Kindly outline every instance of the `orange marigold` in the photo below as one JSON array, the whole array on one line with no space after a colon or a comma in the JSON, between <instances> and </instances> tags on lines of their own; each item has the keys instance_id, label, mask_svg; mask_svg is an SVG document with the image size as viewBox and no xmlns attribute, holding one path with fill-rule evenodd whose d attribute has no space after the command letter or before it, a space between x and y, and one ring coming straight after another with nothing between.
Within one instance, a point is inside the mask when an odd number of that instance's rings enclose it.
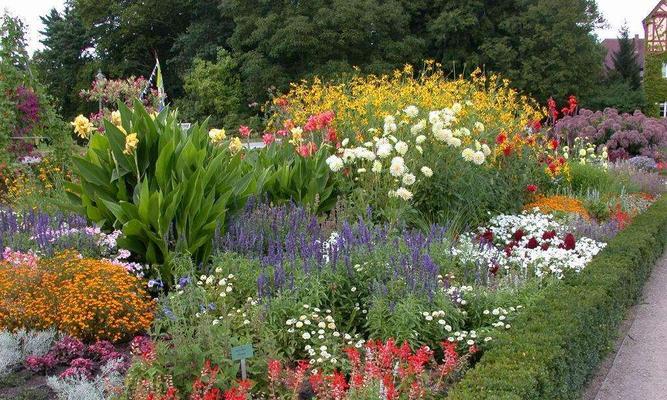
<instances>
[{"instance_id":1,"label":"orange marigold","mask_svg":"<svg viewBox=\"0 0 667 400\"><path fill-rule=\"evenodd\" d=\"M590 219L590 216L581 201L571 197L559 195L547 196L538 195L533 202L526 205L523 209L530 210L537 208L543 213L561 212L568 213L576 213L586 219Z\"/></svg>"},{"instance_id":2,"label":"orange marigold","mask_svg":"<svg viewBox=\"0 0 667 400\"><path fill-rule=\"evenodd\" d=\"M153 320L154 301L149 296L141 279L127 273L125 269L108 261L82 258L74 252L63 252L52 258L41 259L35 268L25 265L15 266L4 262L0 262L0 329L14 330L19 328L42 329L53 327L71 336L85 340L109 340L116 341L127 339L133 335L148 328Z\"/></svg>"}]
</instances>

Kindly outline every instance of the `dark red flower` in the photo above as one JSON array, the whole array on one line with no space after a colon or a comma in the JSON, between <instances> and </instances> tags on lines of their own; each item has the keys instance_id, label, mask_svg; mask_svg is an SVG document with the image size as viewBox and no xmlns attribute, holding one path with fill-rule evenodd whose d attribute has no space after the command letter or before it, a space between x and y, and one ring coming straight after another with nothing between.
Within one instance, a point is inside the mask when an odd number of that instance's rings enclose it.
<instances>
[{"instance_id":1,"label":"dark red flower","mask_svg":"<svg viewBox=\"0 0 667 400\"><path fill-rule=\"evenodd\" d=\"M554 238L555 236L556 238L556 232L555 230L551 230L549 231L545 231L542 236L542 239L545 240L549 240Z\"/></svg>"},{"instance_id":2,"label":"dark red flower","mask_svg":"<svg viewBox=\"0 0 667 400\"><path fill-rule=\"evenodd\" d=\"M529 249L534 249L538 247L539 246L539 242L534 238L530 238L526 244L525 247Z\"/></svg>"},{"instance_id":3,"label":"dark red flower","mask_svg":"<svg viewBox=\"0 0 667 400\"><path fill-rule=\"evenodd\" d=\"M507 136L506 133L502 132L496 137L496 144L502 144L507 140Z\"/></svg>"},{"instance_id":4,"label":"dark red flower","mask_svg":"<svg viewBox=\"0 0 667 400\"><path fill-rule=\"evenodd\" d=\"M528 184L526 188L527 191L533 193L537 191L538 189L537 185L533 184Z\"/></svg>"},{"instance_id":5,"label":"dark red flower","mask_svg":"<svg viewBox=\"0 0 667 400\"><path fill-rule=\"evenodd\" d=\"M525 233L523 230L519 229L513 233L513 240L518 242L519 241L522 239L525 234Z\"/></svg>"},{"instance_id":6,"label":"dark red flower","mask_svg":"<svg viewBox=\"0 0 667 400\"><path fill-rule=\"evenodd\" d=\"M480 237L481 241L487 243L492 243L494 238L493 232L491 230L487 229Z\"/></svg>"},{"instance_id":7,"label":"dark red flower","mask_svg":"<svg viewBox=\"0 0 667 400\"><path fill-rule=\"evenodd\" d=\"M576 240L573 234L569 233L568 232L565 236L564 240L563 247L566 250L574 250L576 246Z\"/></svg>"}]
</instances>

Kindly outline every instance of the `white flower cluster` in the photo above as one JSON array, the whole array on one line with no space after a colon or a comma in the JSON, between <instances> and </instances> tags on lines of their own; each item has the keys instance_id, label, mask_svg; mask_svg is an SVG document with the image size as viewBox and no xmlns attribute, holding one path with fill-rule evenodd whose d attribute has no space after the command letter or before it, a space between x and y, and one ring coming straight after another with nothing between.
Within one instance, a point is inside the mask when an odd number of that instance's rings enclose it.
<instances>
[{"instance_id":1,"label":"white flower cluster","mask_svg":"<svg viewBox=\"0 0 667 400\"><path fill-rule=\"evenodd\" d=\"M235 275L230 274L220 279L215 275L213 274L208 276L206 275L201 275L197 281L197 285L202 286L218 286L220 289L219 297L225 297L233 292L233 285L236 279ZM219 273L223 272L221 268L217 268L215 272L219 274Z\"/></svg>"},{"instance_id":2,"label":"white flower cluster","mask_svg":"<svg viewBox=\"0 0 667 400\"><path fill-rule=\"evenodd\" d=\"M362 143L355 147L347 147L349 140L345 139L337 153L327 158L326 162L331 172L339 172L346 168L346 173L357 173L352 177L356 181L361 179L359 175L370 171L374 174L384 176L392 189L387 193L390 197L410 201L414 195L409 188L420 180L433 177L434 171L429 166L423 165L422 156L425 150L423 146L430 144L444 144L450 147L459 148L465 143L470 143L475 146L463 149L462 158L477 165L483 164L491 152L488 145L471 140L471 130L461 125L458 116L463 107L460 103L454 103L451 108L430 111L427 118L419 119L420 110L415 105L410 105L395 115L389 115L384 118L382 131L371 127L367 132L373 136L372 140ZM484 125L478 121L472 128L476 133L484 132ZM405 125L407 130L400 129Z\"/></svg>"},{"instance_id":3,"label":"white flower cluster","mask_svg":"<svg viewBox=\"0 0 667 400\"><path fill-rule=\"evenodd\" d=\"M445 319L445 312L442 310L435 311L429 312L426 311L422 312L422 316L423 316L426 323L434 323L438 325L443 329L448 332L452 332L452 327Z\"/></svg>"},{"instance_id":4,"label":"white flower cluster","mask_svg":"<svg viewBox=\"0 0 667 400\"><path fill-rule=\"evenodd\" d=\"M469 346L473 346L473 345L477 344L480 339L477 332L475 330L467 331L464 330L460 331L453 332L452 336L450 336L446 339L450 342L464 343ZM483 340L486 342L492 339L490 336L486 336Z\"/></svg>"},{"instance_id":5,"label":"white flower cluster","mask_svg":"<svg viewBox=\"0 0 667 400\"><path fill-rule=\"evenodd\" d=\"M520 305L514 307L509 307L509 310L501 307L495 308L491 310L486 309L483 311L483 315L489 316L497 317L497 321L490 324L495 328L500 328L509 329L512 327L508 322L508 315L510 312L514 313L524 307Z\"/></svg>"},{"instance_id":6,"label":"white flower cluster","mask_svg":"<svg viewBox=\"0 0 667 400\"><path fill-rule=\"evenodd\" d=\"M604 248L605 244L586 237L577 238L573 248L567 248L565 240L567 228L554 220L553 216L535 210L517 215L500 215L491 219L488 227L482 228L476 233L463 235L451 253L464 263L474 263L481 262L490 268L501 268L507 270L515 268L525 275L532 271L538 277L551 274L561 279L565 270L581 271L599 251ZM493 234L493 244L480 243L477 239L478 234L482 234L487 231Z\"/></svg>"},{"instance_id":7,"label":"white flower cluster","mask_svg":"<svg viewBox=\"0 0 667 400\"><path fill-rule=\"evenodd\" d=\"M339 331L335 321L331 314L331 310L327 309L323 311L316 307L311 308L307 303L303 305L305 312L296 318L290 318L285 322L288 327L288 333L294 334L297 341L309 355L311 364L320 364L328 363L334 365L340 362L344 345L353 345L361 348L364 342L363 339L359 339L358 335L353 336Z\"/></svg>"}]
</instances>

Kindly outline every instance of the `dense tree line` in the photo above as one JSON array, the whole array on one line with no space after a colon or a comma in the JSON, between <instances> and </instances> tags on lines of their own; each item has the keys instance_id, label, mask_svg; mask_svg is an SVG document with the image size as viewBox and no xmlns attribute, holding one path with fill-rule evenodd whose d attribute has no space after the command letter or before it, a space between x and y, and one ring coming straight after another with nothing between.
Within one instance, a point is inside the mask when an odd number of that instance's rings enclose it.
<instances>
[{"instance_id":1,"label":"dense tree line","mask_svg":"<svg viewBox=\"0 0 667 400\"><path fill-rule=\"evenodd\" d=\"M267 89L285 90L290 82L315 75L333 77L357 67L363 72L380 73L409 63L419 66L424 59L435 59L457 74L472 71L476 66L504 74L519 89L542 100L550 96L563 97L572 93L585 95L593 90L601 73L603 52L592 33L601 20L594 0L172 0L70 0L63 12L54 11L43 17L45 49L35 55L36 63L55 98L60 99L62 111L68 117L85 110L87 106L77 96L78 90L89 85L98 67L109 77L150 74L155 53L161 58L168 96L190 117L197 118L206 114L239 116L249 114L247 104L267 100ZM218 88L225 101L211 99L211 87Z\"/></svg>"}]
</instances>

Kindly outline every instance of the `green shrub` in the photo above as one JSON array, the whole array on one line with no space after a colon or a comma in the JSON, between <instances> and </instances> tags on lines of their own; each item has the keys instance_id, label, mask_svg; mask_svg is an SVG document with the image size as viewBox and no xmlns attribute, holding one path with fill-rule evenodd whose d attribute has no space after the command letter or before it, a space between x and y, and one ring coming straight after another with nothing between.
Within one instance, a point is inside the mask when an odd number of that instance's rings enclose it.
<instances>
[{"instance_id":1,"label":"green shrub","mask_svg":"<svg viewBox=\"0 0 667 400\"><path fill-rule=\"evenodd\" d=\"M514 328L498 337L493 348L485 353L476 367L467 374L463 380L454 387L448 399L575 399L589 377L610 347L626 309L635 302L654 264L663 252L667 239L667 199L662 198L611 241L605 249L579 274L566 277L561 284L548 286L513 324Z\"/></svg>"},{"instance_id":2,"label":"green shrub","mask_svg":"<svg viewBox=\"0 0 667 400\"><path fill-rule=\"evenodd\" d=\"M570 185L573 192L579 194L584 194L590 190L595 190L602 194L615 193L619 193L622 185L604 169L599 166L585 164L581 164L577 162L573 162L569 164L570 166Z\"/></svg>"},{"instance_id":3,"label":"green shrub","mask_svg":"<svg viewBox=\"0 0 667 400\"><path fill-rule=\"evenodd\" d=\"M132 110L119 102L123 128L127 135L109 121L105 121L105 132L92 134L86 154L73 160L75 173L80 181L67 187L76 209L91 220L110 228L122 229L124 236L119 245L143 256L147 262L156 264L168 262L170 251L188 252L198 262L207 260L211 250L211 242L217 227L224 224L226 213L240 208L249 196L259 192L265 172L251 169L242 159L242 153L231 153L227 146L215 145L209 140L206 124L196 124L186 131L179 126L176 114L166 110L154 117L150 115L138 100ZM162 268L163 278L171 282L169 270ZM138 141L134 150L130 139L134 132Z\"/></svg>"}]
</instances>

